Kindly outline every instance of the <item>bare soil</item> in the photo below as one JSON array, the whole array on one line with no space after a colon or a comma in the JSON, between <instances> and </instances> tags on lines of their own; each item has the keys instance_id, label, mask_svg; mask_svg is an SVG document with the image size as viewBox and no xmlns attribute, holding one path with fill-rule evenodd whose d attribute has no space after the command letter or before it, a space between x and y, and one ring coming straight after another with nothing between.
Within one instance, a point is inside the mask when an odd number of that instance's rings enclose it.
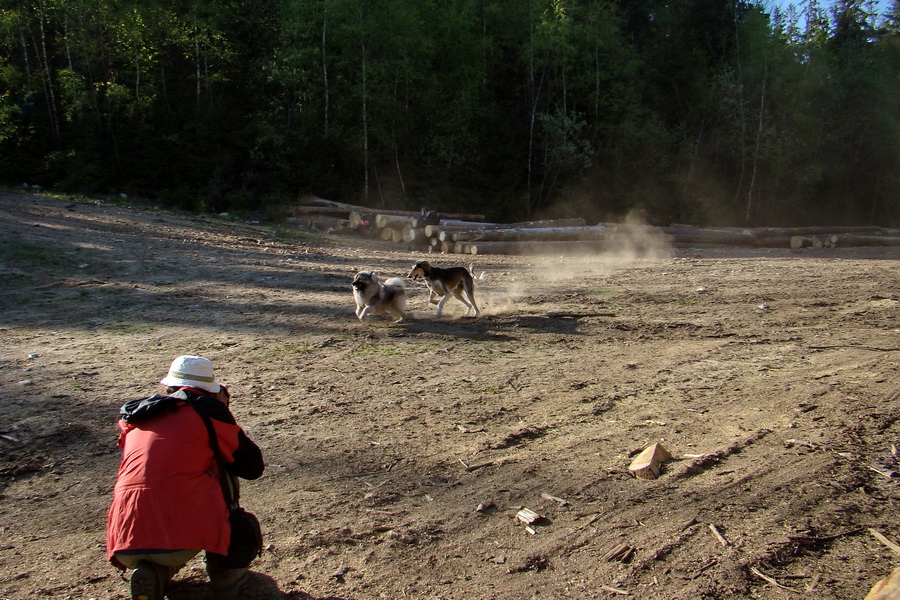
<instances>
[{"instance_id":1,"label":"bare soil","mask_svg":"<svg viewBox=\"0 0 900 600\"><path fill-rule=\"evenodd\" d=\"M900 248L774 250L668 248L585 257L473 257L481 318L466 318L454 299L438 320L422 285L409 282L410 323L356 319L349 283L359 269L401 276L424 255L361 239L314 236L236 220L28 195L0 195L0 599L127 599L128 583L104 560L105 517L119 457L115 442L117 408L126 400L151 394L174 356L196 352L214 360L219 378L233 389L233 413L267 456L266 474L243 488L244 505L260 517L267 543L246 591L246 598L512 600L537 598L746 599L860 599L900 561L869 529L900 543L898 451L900 444ZM673 454L656 480L635 479L627 470L634 454L650 442L660 442ZM210 598L200 557L175 576L171 599ZM544 517L529 530L514 517L523 506ZM460 264L464 257L430 255L436 266Z\"/></svg>"}]
</instances>

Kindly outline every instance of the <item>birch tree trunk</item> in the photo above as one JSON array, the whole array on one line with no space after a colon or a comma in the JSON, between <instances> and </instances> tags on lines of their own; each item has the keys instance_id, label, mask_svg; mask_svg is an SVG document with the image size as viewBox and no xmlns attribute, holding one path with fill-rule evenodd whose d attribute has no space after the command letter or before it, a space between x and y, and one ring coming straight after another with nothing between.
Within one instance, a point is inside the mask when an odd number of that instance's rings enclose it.
<instances>
[{"instance_id":1,"label":"birch tree trunk","mask_svg":"<svg viewBox=\"0 0 900 600\"><path fill-rule=\"evenodd\" d=\"M366 46L364 41L361 48L362 54L362 114L363 136L364 168L364 182L363 199L367 201L369 194L369 150L368 127L367 100L367 77Z\"/></svg>"},{"instance_id":2,"label":"birch tree trunk","mask_svg":"<svg viewBox=\"0 0 900 600\"><path fill-rule=\"evenodd\" d=\"M765 97L768 69L767 63L764 63L764 70L761 95L759 116L756 142L750 182L748 189L747 202L745 221L750 222L753 206L753 196L756 180L764 119Z\"/></svg>"},{"instance_id":3,"label":"birch tree trunk","mask_svg":"<svg viewBox=\"0 0 900 600\"><path fill-rule=\"evenodd\" d=\"M328 16L327 12L328 4L328 0L324 0L323 5L322 43L322 59L323 81L324 103L324 134L327 139L329 130L330 91L329 86L327 56L327 32Z\"/></svg>"},{"instance_id":4,"label":"birch tree trunk","mask_svg":"<svg viewBox=\"0 0 900 600\"><path fill-rule=\"evenodd\" d=\"M61 132L56 107L55 93L52 79L47 50L44 24L45 16L43 0L38 2L39 12L39 22L40 44L39 55L41 59L43 70L43 75L47 104L48 113L54 136L54 141L58 147L61 143Z\"/></svg>"}]
</instances>

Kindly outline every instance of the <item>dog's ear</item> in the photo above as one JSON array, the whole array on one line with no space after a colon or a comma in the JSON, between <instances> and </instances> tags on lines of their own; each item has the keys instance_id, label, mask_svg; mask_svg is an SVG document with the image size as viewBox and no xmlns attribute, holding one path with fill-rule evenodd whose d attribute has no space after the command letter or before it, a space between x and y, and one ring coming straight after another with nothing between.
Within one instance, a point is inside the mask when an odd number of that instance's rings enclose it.
<instances>
[{"instance_id":1,"label":"dog's ear","mask_svg":"<svg viewBox=\"0 0 900 600\"><path fill-rule=\"evenodd\" d=\"M368 273L370 273L370 276L373 283L379 283L379 279L377 274L373 271Z\"/></svg>"},{"instance_id":2,"label":"dog's ear","mask_svg":"<svg viewBox=\"0 0 900 600\"><path fill-rule=\"evenodd\" d=\"M424 269L429 269L430 267L430 263L427 261L422 261L418 264Z\"/></svg>"}]
</instances>

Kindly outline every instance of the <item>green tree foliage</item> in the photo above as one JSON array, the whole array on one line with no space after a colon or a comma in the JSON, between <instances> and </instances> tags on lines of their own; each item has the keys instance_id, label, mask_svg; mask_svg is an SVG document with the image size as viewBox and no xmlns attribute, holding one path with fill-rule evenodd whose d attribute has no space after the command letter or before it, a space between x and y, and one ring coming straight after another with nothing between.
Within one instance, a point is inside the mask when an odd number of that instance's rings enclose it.
<instances>
[{"instance_id":1,"label":"green tree foliage","mask_svg":"<svg viewBox=\"0 0 900 600\"><path fill-rule=\"evenodd\" d=\"M595 220L616 218L638 208L653 221L707 224L785 224L823 222L898 224L900 207L900 4L895 0L884 15L865 0L805 0L770 13L769 4L733 0L239 0L0 0L0 180L89 192L127 192L156 197L174 205L201 210L256 209L306 193L373 206L418 209L421 205L482 212L496 219L578 214Z\"/></svg>"}]
</instances>

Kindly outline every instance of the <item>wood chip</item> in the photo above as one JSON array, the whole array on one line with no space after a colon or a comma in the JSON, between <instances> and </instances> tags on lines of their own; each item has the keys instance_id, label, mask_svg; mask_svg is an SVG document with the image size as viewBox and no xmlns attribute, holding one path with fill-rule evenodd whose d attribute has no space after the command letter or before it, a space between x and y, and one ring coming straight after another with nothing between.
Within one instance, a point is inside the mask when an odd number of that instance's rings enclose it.
<instances>
[{"instance_id":1,"label":"wood chip","mask_svg":"<svg viewBox=\"0 0 900 600\"><path fill-rule=\"evenodd\" d=\"M341 565L335 572L330 575L330 578L338 579L342 579L346 573L348 573L351 569L345 565Z\"/></svg>"},{"instance_id":2,"label":"wood chip","mask_svg":"<svg viewBox=\"0 0 900 600\"><path fill-rule=\"evenodd\" d=\"M488 502L486 503L479 503L475 510L476 512L481 513L485 513L489 512L497 506L492 502Z\"/></svg>"},{"instance_id":3,"label":"wood chip","mask_svg":"<svg viewBox=\"0 0 900 600\"><path fill-rule=\"evenodd\" d=\"M557 497L547 493L542 493L541 496L543 498L557 503L563 507L568 505L568 501L564 499Z\"/></svg>"},{"instance_id":4,"label":"wood chip","mask_svg":"<svg viewBox=\"0 0 900 600\"><path fill-rule=\"evenodd\" d=\"M516 514L514 518L520 522L527 525L531 525L534 524L542 519L542 516L527 508L522 507Z\"/></svg>"},{"instance_id":5,"label":"wood chip","mask_svg":"<svg viewBox=\"0 0 900 600\"><path fill-rule=\"evenodd\" d=\"M655 443L646 448L634 459L629 467L629 471L637 478L642 479L655 479L659 476L661 463L671 459L672 457L668 450L659 443Z\"/></svg>"},{"instance_id":6,"label":"wood chip","mask_svg":"<svg viewBox=\"0 0 900 600\"><path fill-rule=\"evenodd\" d=\"M621 561L623 556L629 555L632 553L632 549L629 545L621 544L614 547L602 556L601 560L608 562Z\"/></svg>"}]
</instances>

